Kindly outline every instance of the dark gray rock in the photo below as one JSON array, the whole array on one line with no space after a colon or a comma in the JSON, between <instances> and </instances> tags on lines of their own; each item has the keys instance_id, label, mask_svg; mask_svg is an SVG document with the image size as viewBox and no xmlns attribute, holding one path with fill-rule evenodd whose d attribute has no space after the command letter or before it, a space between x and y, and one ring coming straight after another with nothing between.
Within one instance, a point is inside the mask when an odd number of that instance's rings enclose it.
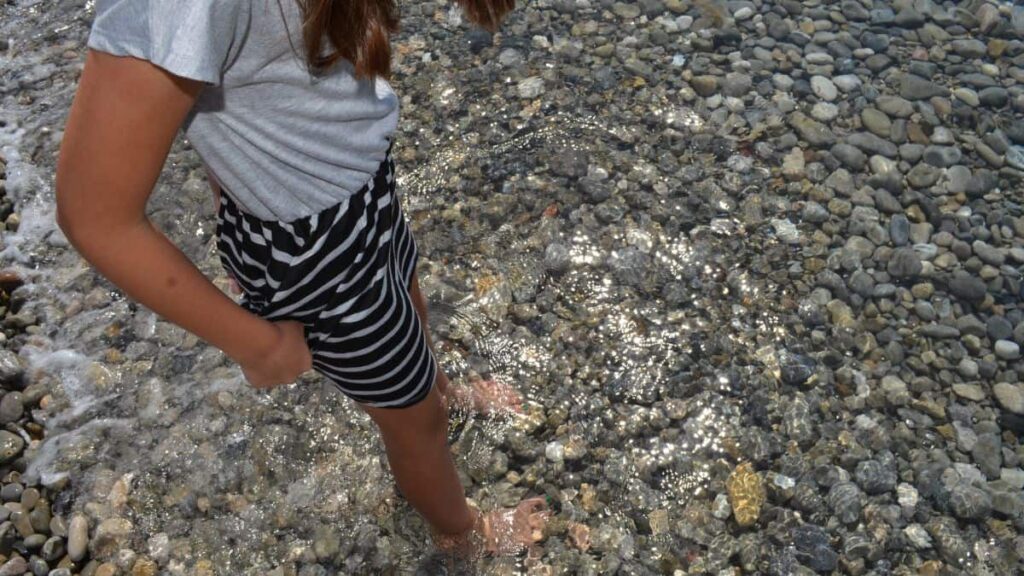
<instances>
[{"instance_id":1,"label":"dark gray rock","mask_svg":"<svg viewBox=\"0 0 1024 576\"><path fill-rule=\"evenodd\" d=\"M934 540L937 549L944 560L954 566L959 566L970 554L969 547L960 533L955 520L946 516L935 516L924 527Z\"/></svg>"},{"instance_id":2,"label":"dark gray rock","mask_svg":"<svg viewBox=\"0 0 1024 576\"><path fill-rule=\"evenodd\" d=\"M787 352L781 355L779 362L780 366L780 377L785 384L792 385L799 385L804 383L815 373L817 365L814 359L808 356L800 354Z\"/></svg>"},{"instance_id":3,"label":"dark gray rock","mask_svg":"<svg viewBox=\"0 0 1024 576\"><path fill-rule=\"evenodd\" d=\"M904 74L900 80L899 93L901 97L910 100L925 100L937 96L946 97L950 94L949 90L933 82L912 74Z\"/></svg>"},{"instance_id":4,"label":"dark gray rock","mask_svg":"<svg viewBox=\"0 0 1024 576\"><path fill-rule=\"evenodd\" d=\"M902 212L903 208L901 203L888 190L881 188L877 188L872 191L872 195L874 199L876 207L882 212L892 214Z\"/></svg>"},{"instance_id":5,"label":"dark gray rock","mask_svg":"<svg viewBox=\"0 0 1024 576\"><path fill-rule=\"evenodd\" d=\"M853 0L847 0L841 3L841 11L848 20L856 22L865 22L870 20L870 13L860 2Z\"/></svg>"},{"instance_id":6,"label":"dark gray rock","mask_svg":"<svg viewBox=\"0 0 1024 576\"><path fill-rule=\"evenodd\" d=\"M0 424L5 424L17 422L21 418L24 413L24 405L21 392L13 391L4 394L2 399L0 399Z\"/></svg>"},{"instance_id":7,"label":"dark gray rock","mask_svg":"<svg viewBox=\"0 0 1024 576\"><path fill-rule=\"evenodd\" d=\"M802 213L802 219L807 222L818 224L828 221L830 216L828 210L818 202L810 201L805 204Z\"/></svg>"},{"instance_id":8,"label":"dark gray rock","mask_svg":"<svg viewBox=\"0 0 1024 576\"><path fill-rule=\"evenodd\" d=\"M971 452L972 457L975 463L988 479L994 479L999 478L1002 461L1002 454L1001 456L1002 445L999 436L993 433L978 434L977 440Z\"/></svg>"},{"instance_id":9,"label":"dark gray rock","mask_svg":"<svg viewBox=\"0 0 1024 576\"><path fill-rule=\"evenodd\" d=\"M918 28L924 25L925 19L921 13L908 6L899 11L895 16L892 23L897 26L911 29Z\"/></svg>"},{"instance_id":10,"label":"dark gray rock","mask_svg":"<svg viewBox=\"0 0 1024 576\"><path fill-rule=\"evenodd\" d=\"M850 145L870 154L877 154L891 158L897 157L898 149L896 145L873 134L868 132L857 132L846 137L845 142Z\"/></svg>"},{"instance_id":11,"label":"dark gray rock","mask_svg":"<svg viewBox=\"0 0 1024 576\"><path fill-rule=\"evenodd\" d=\"M837 568L839 556L831 547L831 540L827 532L820 527L812 524L805 524L792 529L792 538L796 551L796 557L798 561L818 573L828 574L833 572Z\"/></svg>"},{"instance_id":12,"label":"dark gray rock","mask_svg":"<svg viewBox=\"0 0 1024 576\"><path fill-rule=\"evenodd\" d=\"M795 112L789 116L789 123L802 139L806 141L811 145L817 147L825 147L830 146L835 143L836 138L832 131L825 125L807 116L800 112Z\"/></svg>"},{"instance_id":13,"label":"dark gray rock","mask_svg":"<svg viewBox=\"0 0 1024 576\"><path fill-rule=\"evenodd\" d=\"M1009 102L1009 93L1004 87L989 87L978 91L979 101L982 106L993 108L1001 108Z\"/></svg>"},{"instance_id":14,"label":"dark gray rock","mask_svg":"<svg viewBox=\"0 0 1024 576\"><path fill-rule=\"evenodd\" d=\"M1005 261L1006 256L1003 250L992 246L981 240L975 240L972 244L972 250L974 254L984 262L998 267L1002 265Z\"/></svg>"},{"instance_id":15,"label":"dark gray rock","mask_svg":"<svg viewBox=\"0 0 1024 576\"><path fill-rule=\"evenodd\" d=\"M722 91L725 95L740 98L744 97L751 91L752 85L752 80L750 76L742 73L734 72L726 75L722 87Z\"/></svg>"},{"instance_id":16,"label":"dark gray rock","mask_svg":"<svg viewBox=\"0 0 1024 576\"><path fill-rule=\"evenodd\" d=\"M971 39L963 39L953 40L950 45L955 53L966 58L980 58L986 54L987 48L985 43L977 39L969 38Z\"/></svg>"},{"instance_id":17,"label":"dark gray rock","mask_svg":"<svg viewBox=\"0 0 1024 576\"><path fill-rule=\"evenodd\" d=\"M927 188L935 184L941 176L941 171L936 167L930 164L921 163L914 166L907 174L907 181L915 188Z\"/></svg>"},{"instance_id":18,"label":"dark gray rock","mask_svg":"<svg viewBox=\"0 0 1024 576\"><path fill-rule=\"evenodd\" d=\"M856 270L851 275L848 282L850 289L856 293L866 297L872 295L874 290L875 284L873 277L863 270Z\"/></svg>"},{"instance_id":19,"label":"dark gray rock","mask_svg":"<svg viewBox=\"0 0 1024 576\"><path fill-rule=\"evenodd\" d=\"M869 32L865 32L861 37L861 44L865 47L870 49L878 53L885 52L888 48L890 44L890 37L885 34Z\"/></svg>"},{"instance_id":20,"label":"dark gray rock","mask_svg":"<svg viewBox=\"0 0 1024 576\"><path fill-rule=\"evenodd\" d=\"M858 463L854 475L858 485L868 494L879 494L894 490L897 482L897 478L896 471L891 467L887 466L876 460L866 460Z\"/></svg>"},{"instance_id":21,"label":"dark gray rock","mask_svg":"<svg viewBox=\"0 0 1024 576\"><path fill-rule=\"evenodd\" d=\"M579 178L586 176L589 164L589 157L584 149L569 148L548 156L549 167L554 174L568 177Z\"/></svg>"},{"instance_id":22,"label":"dark gray rock","mask_svg":"<svg viewBox=\"0 0 1024 576\"><path fill-rule=\"evenodd\" d=\"M895 246L904 246L908 244L910 231L910 223L907 217L903 214L894 214L890 221L890 239Z\"/></svg>"},{"instance_id":23,"label":"dark gray rock","mask_svg":"<svg viewBox=\"0 0 1024 576\"><path fill-rule=\"evenodd\" d=\"M964 520L980 520L984 518L991 512L992 506L991 497L984 491L971 485L959 483L950 491L949 502L950 508L955 516Z\"/></svg>"},{"instance_id":24,"label":"dark gray rock","mask_svg":"<svg viewBox=\"0 0 1024 576\"><path fill-rule=\"evenodd\" d=\"M844 537L843 542L843 553L847 558L856 559L867 557L875 547L869 537L862 532L851 532Z\"/></svg>"},{"instance_id":25,"label":"dark gray rock","mask_svg":"<svg viewBox=\"0 0 1024 576\"><path fill-rule=\"evenodd\" d=\"M867 161L867 156L858 148L846 143L841 142L834 145L831 149L831 154L845 166L850 169L859 172L865 168Z\"/></svg>"},{"instance_id":26,"label":"dark gray rock","mask_svg":"<svg viewBox=\"0 0 1024 576\"><path fill-rule=\"evenodd\" d=\"M950 167L960 163L962 157L962 153L959 147L951 146L936 146L932 145L925 148L923 156L923 160L930 165L942 168Z\"/></svg>"},{"instance_id":27,"label":"dark gray rock","mask_svg":"<svg viewBox=\"0 0 1024 576\"><path fill-rule=\"evenodd\" d=\"M1010 339L1013 334L1013 326L1005 317L992 315L988 318L985 324L986 332L989 338L993 341L1006 339Z\"/></svg>"},{"instance_id":28,"label":"dark gray rock","mask_svg":"<svg viewBox=\"0 0 1024 576\"><path fill-rule=\"evenodd\" d=\"M927 324L920 327L919 331L922 335L930 338L943 339L955 339L961 337L961 332L957 327L944 324Z\"/></svg>"},{"instance_id":29,"label":"dark gray rock","mask_svg":"<svg viewBox=\"0 0 1024 576\"><path fill-rule=\"evenodd\" d=\"M970 197L975 198L983 196L995 189L998 184L998 174L989 170L982 169L976 171L968 181L964 192Z\"/></svg>"},{"instance_id":30,"label":"dark gray rock","mask_svg":"<svg viewBox=\"0 0 1024 576\"><path fill-rule=\"evenodd\" d=\"M911 248L905 247L895 249L887 266L888 273L893 277L899 279L912 279L920 275L923 269L923 265L916 251Z\"/></svg>"},{"instance_id":31,"label":"dark gray rock","mask_svg":"<svg viewBox=\"0 0 1024 576\"><path fill-rule=\"evenodd\" d=\"M987 290L985 283L981 279L964 272L956 272L949 282L949 288L951 293L956 297L971 303L979 303L984 300Z\"/></svg>"},{"instance_id":32,"label":"dark gray rock","mask_svg":"<svg viewBox=\"0 0 1024 576\"><path fill-rule=\"evenodd\" d=\"M880 95L875 102L875 106L887 115L899 118L908 118L913 114L914 109L913 103L906 99L892 95Z\"/></svg>"},{"instance_id":33,"label":"dark gray rock","mask_svg":"<svg viewBox=\"0 0 1024 576\"><path fill-rule=\"evenodd\" d=\"M471 52L475 54L478 54L488 47L493 46L493 35L485 29L477 27L473 27L468 29L465 35L465 40Z\"/></svg>"},{"instance_id":34,"label":"dark gray rock","mask_svg":"<svg viewBox=\"0 0 1024 576\"><path fill-rule=\"evenodd\" d=\"M893 24L895 20L895 13L891 8L885 7L869 10L872 24L883 26Z\"/></svg>"},{"instance_id":35,"label":"dark gray rock","mask_svg":"<svg viewBox=\"0 0 1024 576\"><path fill-rule=\"evenodd\" d=\"M845 524L851 524L858 521L862 510L862 504L864 496L855 483L847 481L835 483L829 491L827 497L827 501L831 510L838 520Z\"/></svg>"}]
</instances>

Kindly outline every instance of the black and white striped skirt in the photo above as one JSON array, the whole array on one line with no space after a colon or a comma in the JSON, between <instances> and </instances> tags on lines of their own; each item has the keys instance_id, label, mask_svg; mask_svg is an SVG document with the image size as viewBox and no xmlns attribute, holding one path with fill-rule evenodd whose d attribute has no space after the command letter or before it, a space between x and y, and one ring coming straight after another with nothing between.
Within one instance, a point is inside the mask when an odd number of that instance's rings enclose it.
<instances>
[{"instance_id":1,"label":"black and white striped skirt","mask_svg":"<svg viewBox=\"0 0 1024 576\"><path fill-rule=\"evenodd\" d=\"M375 175L360 191L315 214L287 222L259 219L241 210L229 191L223 189L217 217L217 244L222 264L244 291L238 304L268 320L296 320L302 322L313 359L313 368L355 401L377 407L406 407L424 399L433 384L437 367L409 293L417 258L417 247L395 194L394 165L390 151Z\"/></svg>"}]
</instances>

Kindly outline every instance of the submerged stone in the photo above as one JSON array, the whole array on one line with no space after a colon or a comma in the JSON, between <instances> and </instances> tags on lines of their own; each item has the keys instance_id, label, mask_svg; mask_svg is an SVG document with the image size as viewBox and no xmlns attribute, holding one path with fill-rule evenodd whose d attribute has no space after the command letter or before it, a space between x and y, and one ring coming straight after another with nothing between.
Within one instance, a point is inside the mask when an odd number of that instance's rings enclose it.
<instances>
[{"instance_id":1,"label":"submerged stone","mask_svg":"<svg viewBox=\"0 0 1024 576\"><path fill-rule=\"evenodd\" d=\"M752 465L748 462L743 462L736 467L730 475L727 481L727 487L730 501L735 519L740 526L749 526L755 523L759 517L766 498L766 492L761 478L753 469Z\"/></svg>"}]
</instances>

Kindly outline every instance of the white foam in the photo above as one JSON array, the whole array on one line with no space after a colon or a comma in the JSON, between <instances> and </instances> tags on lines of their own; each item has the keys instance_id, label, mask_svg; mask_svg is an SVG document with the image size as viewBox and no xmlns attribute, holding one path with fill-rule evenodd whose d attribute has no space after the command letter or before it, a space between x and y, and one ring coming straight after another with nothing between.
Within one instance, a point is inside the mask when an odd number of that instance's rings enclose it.
<instances>
[{"instance_id":1,"label":"white foam","mask_svg":"<svg viewBox=\"0 0 1024 576\"><path fill-rule=\"evenodd\" d=\"M56 225L54 205L49 179L39 167L24 158L21 151L27 129L11 113L0 116L6 125L0 128L0 151L6 160L6 185L7 195L14 203L21 220L17 232L4 232L4 248L0 252L0 260L7 259L27 264L30 260L24 251L25 248L45 239L56 230L58 237L64 238Z\"/></svg>"},{"instance_id":2,"label":"white foam","mask_svg":"<svg viewBox=\"0 0 1024 576\"><path fill-rule=\"evenodd\" d=\"M30 485L38 478L47 486L59 480L67 475L67 473L55 471L53 466L59 455L62 447L73 442L77 438L91 433L97 433L103 430L116 427L131 427L135 424L135 419L98 418L89 421L76 429L57 434L49 433L45 442L40 443L37 450L30 459L23 476Z\"/></svg>"}]
</instances>

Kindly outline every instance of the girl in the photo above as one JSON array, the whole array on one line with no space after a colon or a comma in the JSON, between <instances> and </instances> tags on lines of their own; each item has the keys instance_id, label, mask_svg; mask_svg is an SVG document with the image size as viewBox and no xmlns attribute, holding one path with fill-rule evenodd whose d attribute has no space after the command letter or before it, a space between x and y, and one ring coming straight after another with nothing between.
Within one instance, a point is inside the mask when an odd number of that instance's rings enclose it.
<instances>
[{"instance_id":1,"label":"girl","mask_svg":"<svg viewBox=\"0 0 1024 576\"><path fill-rule=\"evenodd\" d=\"M539 498L485 514L468 505L446 442L447 396L481 406L515 403L504 390L482 387L459 396L436 364L427 330L425 302L416 277L416 247L395 195L391 143L398 116L398 100L389 85L389 35L398 29L395 0L98 0L82 76L67 122L56 173L57 222L72 244L98 271L138 302L211 343L239 364L250 385L263 389L295 381L304 371L315 369L361 406L379 427L399 490L432 526L435 541L443 550L470 554L515 552L536 541L549 513ZM207 166L216 198L218 251L242 298L238 304L214 286L145 216L145 206L178 130L182 128ZM461 0L470 19L493 30L514 5L514 0Z\"/></svg>"}]
</instances>

